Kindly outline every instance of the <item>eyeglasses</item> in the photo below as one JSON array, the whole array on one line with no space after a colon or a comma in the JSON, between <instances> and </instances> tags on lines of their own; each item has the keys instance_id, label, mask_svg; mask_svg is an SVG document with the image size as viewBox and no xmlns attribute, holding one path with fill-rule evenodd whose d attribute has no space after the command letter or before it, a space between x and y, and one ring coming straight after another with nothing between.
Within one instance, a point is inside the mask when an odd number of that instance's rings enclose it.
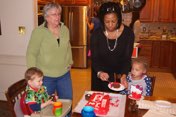
<instances>
[{"instance_id":1,"label":"eyeglasses","mask_svg":"<svg viewBox=\"0 0 176 117\"><path fill-rule=\"evenodd\" d=\"M59 16L60 18L61 14L62 13L56 14L58 13L55 13L51 14L47 14L54 17Z\"/></svg>"},{"instance_id":2,"label":"eyeglasses","mask_svg":"<svg viewBox=\"0 0 176 117\"><path fill-rule=\"evenodd\" d=\"M115 8L114 7L110 7L105 10L108 12L114 12L115 10Z\"/></svg>"}]
</instances>

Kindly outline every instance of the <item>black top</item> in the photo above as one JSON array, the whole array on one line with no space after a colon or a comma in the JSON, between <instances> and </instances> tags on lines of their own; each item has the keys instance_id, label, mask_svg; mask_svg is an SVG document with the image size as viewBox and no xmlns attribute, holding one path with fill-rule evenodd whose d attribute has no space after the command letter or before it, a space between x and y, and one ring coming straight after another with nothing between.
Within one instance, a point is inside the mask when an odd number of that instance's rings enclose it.
<instances>
[{"instance_id":1,"label":"black top","mask_svg":"<svg viewBox=\"0 0 176 117\"><path fill-rule=\"evenodd\" d=\"M107 40L105 35L104 34L102 29L98 30L94 33L92 34L91 41L92 63L93 67L93 68L96 72L100 71L111 72L115 72L123 74L128 74L131 64L131 57L133 49L134 39L134 34L132 30L129 27L125 26L124 25L124 29L117 41L117 45L114 51L110 51L108 48ZM108 40L110 46L112 50L113 46L114 48L115 40Z\"/></svg>"}]
</instances>

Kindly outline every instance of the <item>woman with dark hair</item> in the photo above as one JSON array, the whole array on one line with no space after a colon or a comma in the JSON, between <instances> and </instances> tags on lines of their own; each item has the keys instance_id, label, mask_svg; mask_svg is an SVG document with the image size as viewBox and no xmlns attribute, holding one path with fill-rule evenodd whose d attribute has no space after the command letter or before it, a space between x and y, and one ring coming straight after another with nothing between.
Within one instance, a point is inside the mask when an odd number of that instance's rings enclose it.
<instances>
[{"instance_id":1,"label":"woman with dark hair","mask_svg":"<svg viewBox=\"0 0 176 117\"><path fill-rule=\"evenodd\" d=\"M114 73L116 74L120 74L121 83L125 86L126 86L125 82L126 78L127 75L130 70L131 66L131 57L133 49L134 39L134 34L132 30L128 27L122 24L122 20L121 9L119 3L111 2L107 2L103 4L102 4L99 10L99 18L101 22L102 26L103 27L99 29L94 32L91 36L91 42L92 62L92 74L91 89L93 90L111 92L111 91L108 87L108 83L110 82L114 82Z\"/></svg>"}]
</instances>

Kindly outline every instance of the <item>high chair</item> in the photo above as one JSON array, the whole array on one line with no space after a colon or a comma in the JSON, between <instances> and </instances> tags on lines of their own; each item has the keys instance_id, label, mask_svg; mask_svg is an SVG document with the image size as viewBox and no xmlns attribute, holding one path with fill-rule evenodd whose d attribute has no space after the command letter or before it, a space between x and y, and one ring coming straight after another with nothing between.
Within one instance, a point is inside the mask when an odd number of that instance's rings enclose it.
<instances>
[{"instance_id":1,"label":"high chair","mask_svg":"<svg viewBox=\"0 0 176 117\"><path fill-rule=\"evenodd\" d=\"M26 88L27 83L25 79L21 79L23 80L20 80L16 82L9 87L5 93L5 97L6 96L10 111L12 112L13 117L19 117L19 113L20 115L23 114L20 107L20 99Z\"/></svg>"}]
</instances>

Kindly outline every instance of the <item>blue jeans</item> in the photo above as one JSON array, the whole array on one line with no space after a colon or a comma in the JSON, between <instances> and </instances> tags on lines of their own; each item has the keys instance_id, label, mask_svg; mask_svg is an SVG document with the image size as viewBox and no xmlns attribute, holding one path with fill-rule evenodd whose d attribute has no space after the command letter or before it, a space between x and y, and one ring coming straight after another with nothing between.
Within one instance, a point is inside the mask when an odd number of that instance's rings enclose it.
<instances>
[{"instance_id":1,"label":"blue jeans","mask_svg":"<svg viewBox=\"0 0 176 117\"><path fill-rule=\"evenodd\" d=\"M70 71L68 72L62 76L58 77L54 77L44 76L43 83L43 85L47 87L48 94L51 95L55 93L55 91L57 92L59 100L60 99L68 99L72 100L73 96L72 87L72 82L71 78Z\"/></svg>"}]
</instances>

